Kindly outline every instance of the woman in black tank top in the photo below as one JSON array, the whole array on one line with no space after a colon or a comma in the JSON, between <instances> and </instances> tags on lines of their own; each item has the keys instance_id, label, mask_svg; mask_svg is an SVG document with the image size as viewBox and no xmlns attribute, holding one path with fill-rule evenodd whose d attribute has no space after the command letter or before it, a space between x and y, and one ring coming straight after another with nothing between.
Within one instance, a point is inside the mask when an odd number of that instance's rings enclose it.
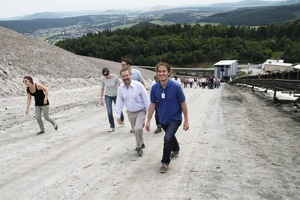
<instances>
[{"instance_id":1,"label":"woman in black tank top","mask_svg":"<svg viewBox=\"0 0 300 200\"><path fill-rule=\"evenodd\" d=\"M29 114L29 110L31 102L31 97L34 96L35 102L35 116L39 125L40 129L40 133L39 131L38 134L41 134L45 132L44 125L42 119L42 114L43 112L44 119L48 121L53 125L55 130L59 129L58 128L57 124L49 117L49 108L48 93L48 89L44 86L42 84L34 83L32 77L28 76L23 77L23 82L27 87L27 101L26 114Z\"/></svg>"}]
</instances>

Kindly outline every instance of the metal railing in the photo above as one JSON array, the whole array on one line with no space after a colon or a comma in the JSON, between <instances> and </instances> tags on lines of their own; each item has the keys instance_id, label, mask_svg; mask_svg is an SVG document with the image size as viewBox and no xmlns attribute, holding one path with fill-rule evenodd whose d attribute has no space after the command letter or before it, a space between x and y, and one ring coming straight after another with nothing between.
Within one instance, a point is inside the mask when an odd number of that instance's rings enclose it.
<instances>
[{"instance_id":1,"label":"metal railing","mask_svg":"<svg viewBox=\"0 0 300 200\"><path fill-rule=\"evenodd\" d=\"M296 102L300 102L300 80L296 80L276 79L256 79L256 77L253 79L252 80L249 76L248 78L239 78L235 79L230 83L233 84L242 84L252 86L252 90L254 91L254 86L264 88L267 90L270 89L274 91L274 101L275 101L279 100L276 98L276 91L289 92L291 95L292 93L294 97L299 97L294 101Z\"/></svg>"}]
</instances>

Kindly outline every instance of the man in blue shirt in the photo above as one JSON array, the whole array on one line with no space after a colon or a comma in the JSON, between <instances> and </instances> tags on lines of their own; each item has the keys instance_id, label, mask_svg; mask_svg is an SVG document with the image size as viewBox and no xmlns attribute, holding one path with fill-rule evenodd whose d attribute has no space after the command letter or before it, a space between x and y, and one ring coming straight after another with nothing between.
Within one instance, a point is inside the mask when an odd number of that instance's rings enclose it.
<instances>
[{"instance_id":1,"label":"man in blue shirt","mask_svg":"<svg viewBox=\"0 0 300 200\"><path fill-rule=\"evenodd\" d=\"M130 74L132 80L134 80L138 81L144 85L145 88L145 86L144 79L140 71L137 69L132 68L132 63L131 59L127 58L123 58L121 63L122 67L123 68L127 68L129 70Z\"/></svg>"},{"instance_id":2,"label":"man in blue shirt","mask_svg":"<svg viewBox=\"0 0 300 200\"><path fill-rule=\"evenodd\" d=\"M136 138L136 150L138 155L141 156L143 155L143 148L145 148L143 137L143 128L145 121L146 115L150 102L148 94L144 86L139 82L131 79L130 72L126 67L120 70L120 75L123 81L123 83L118 87L117 94L116 106L117 122L122 125L121 115L123 106L125 105L127 109L128 118Z\"/></svg>"},{"instance_id":3,"label":"man in blue shirt","mask_svg":"<svg viewBox=\"0 0 300 200\"><path fill-rule=\"evenodd\" d=\"M170 162L170 159L177 157L179 153L180 148L177 140L175 136L178 129L182 122L182 112L184 116L183 128L186 132L189 128L188 111L183 91L180 85L174 81L168 79L171 73L171 68L169 64L165 62L161 62L156 65L156 72L159 77L159 82L153 85L151 89L150 98L151 103L149 107L148 114L145 127L146 131L150 132L150 122L157 103L158 105L158 113L161 126L165 132L164 140L163 155L161 161L162 165L159 172L164 173L168 170L168 166Z\"/></svg>"}]
</instances>

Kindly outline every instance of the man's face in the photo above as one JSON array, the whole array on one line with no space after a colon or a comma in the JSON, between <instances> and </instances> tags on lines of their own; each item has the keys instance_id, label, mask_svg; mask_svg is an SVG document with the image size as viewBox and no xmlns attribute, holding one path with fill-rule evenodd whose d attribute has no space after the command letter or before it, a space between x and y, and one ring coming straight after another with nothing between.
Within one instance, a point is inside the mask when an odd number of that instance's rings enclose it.
<instances>
[{"instance_id":1,"label":"man's face","mask_svg":"<svg viewBox=\"0 0 300 200\"><path fill-rule=\"evenodd\" d=\"M131 77L129 71L125 70L127 71L120 72L122 73L120 74L123 81L126 85L129 85L131 82Z\"/></svg>"},{"instance_id":2,"label":"man's face","mask_svg":"<svg viewBox=\"0 0 300 200\"><path fill-rule=\"evenodd\" d=\"M169 73L166 66L162 65L160 65L157 70L157 74L158 76L160 81L166 81L168 79L169 75Z\"/></svg>"},{"instance_id":3,"label":"man's face","mask_svg":"<svg viewBox=\"0 0 300 200\"><path fill-rule=\"evenodd\" d=\"M130 65L128 64L124 61L122 61L121 64L122 68L125 68L130 69Z\"/></svg>"}]
</instances>

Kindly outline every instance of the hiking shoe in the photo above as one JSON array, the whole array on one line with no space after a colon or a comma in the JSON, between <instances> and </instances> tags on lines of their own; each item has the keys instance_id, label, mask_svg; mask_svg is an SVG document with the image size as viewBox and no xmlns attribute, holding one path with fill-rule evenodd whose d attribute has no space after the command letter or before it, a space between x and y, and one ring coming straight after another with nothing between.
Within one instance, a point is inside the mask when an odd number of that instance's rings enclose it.
<instances>
[{"instance_id":1,"label":"hiking shoe","mask_svg":"<svg viewBox=\"0 0 300 200\"><path fill-rule=\"evenodd\" d=\"M132 130L131 128L130 133L134 133L133 128Z\"/></svg>"},{"instance_id":2,"label":"hiking shoe","mask_svg":"<svg viewBox=\"0 0 300 200\"><path fill-rule=\"evenodd\" d=\"M56 124L55 123L54 128L57 132L58 128L58 125Z\"/></svg>"},{"instance_id":3,"label":"hiking shoe","mask_svg":"<svg viewBox=\"0 0 300 200\"><path fill-rule=\"evenodd\" d=\"M143 155L143 151L142 148L137 148L137 152L138 156L142 156Z\"/></svg>"},{"instance_id":4,"label":"hiking shoe","mask_svg":"<svg viewBox=\"0 0 300 200\"><path fill-rule=\"evenodd\" d=\"M145 148L145 144L143 143L140 148L143 149ZM138 151L139 148L137 146L135 150Z\"/></svg>"},{"instance_id":5,"label":"hiking shoe","mask_svg":"<svg viewBox=\"0 0 300 200\"><path fill-rule=\"evenodd\" d=\"M114 131L114 128L111 128L107 131L110 132Z\"/></svg>"},{"instance_id":6,"label":"hiking shoe","mask_svg":"<svg viewBox=\"0 0 300 200\"><path fill-rule=\"evenodd\" d=\"M45 133L44 131L41 131L36 134L39 135Z\"/></svg>"},{"instance_id":7,"label":"hiking shoe","mask_svg":"<svg viewBox=\"0 0 300 200\"><path fill-rule=\"evenodd\" d=\"M160 169L160 172L163 173L167 172L168 168L168 165L163 164Z\"/></svg>"},{"instance_id":8,"label":"hiking shoe","mask_svg":"<svg viewBox=\"0 0 300 200\"><path fill-rule=\"evenodd\" d=\"M156 134L162 131L161 128L162 127L158 127L154 132Z\"/></svg>"},{"instance_id":9,"label":"hiking shoe","mask_svg":"<svg viewBox=\"0 0 300 200\"><path fill-rule=\"evenodd\" d=\"M173 151L175 152L171 152L170 157L170 159L174 159L174 158L178 157L179 152L177 151Z\"/></svg>"}]
</instances>

